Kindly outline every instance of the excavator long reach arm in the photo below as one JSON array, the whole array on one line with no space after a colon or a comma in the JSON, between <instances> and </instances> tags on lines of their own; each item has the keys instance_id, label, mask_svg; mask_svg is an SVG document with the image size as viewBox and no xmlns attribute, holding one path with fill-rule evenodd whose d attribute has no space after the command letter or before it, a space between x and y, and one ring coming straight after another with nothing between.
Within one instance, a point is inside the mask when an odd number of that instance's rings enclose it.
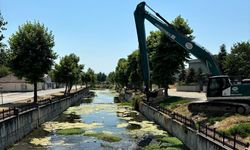
<instances>
[{"instance_id":1,"label":"excavator long reach arm","mask_svg":"<svg viewBox=\"0 0 250 150\"><path fill-rule=\"evenodd\" d=\"M150 82L149 68L148 59L146 40L145 25L144 26L145 19L152 23L155 26L162 32L164 33L171 39L177 43L189 52L199 59L206 65L213 76L220 75L220 71L211 54L203 48L193 42L187 37L181 34L177 31L175 30L173 26L157 13L156 14L157 17L153 16L152 14L145 10L146 3L144 2L140 2L142 3L138 4L136 9L134 13L135 21L136 25L140 51L142 64L143 76L146 87L148 89Z\"/></svg>"},{"instance_id":2,"label":"excavator long reach arm","mask_svg":"<svg viewBox=\"0 0 250 150\"><path fill-rule=\"evenodd\" d=\"M207 96L209 103L191 103L188 108L192 111L200 111L200 110L220 112L222 110L225 112L232 112L245 113L250 112L250 106L249 108L250 98L250 84L244 84L232 85L230 80L228 76L222 76L220 70L216 62L211 54L201 46L200 46L194 42L189 38L179 32L167 21L144 2L142 2L137 5L134 15L136 26L139 45L141 60L141 65L143 76L144 83L146 87L146 93L148 98L150 94L149 90L150 82L150 71L148 57L148 53L146 41L145 24L145 20L147 20L155 26L169 38L178 44L197 58L207 67L210 72L212 76L209 80L207 90ZM151 14L150 12L145 9L146 6L153 11L155 15Z\"/></svg>"}]
</instances>

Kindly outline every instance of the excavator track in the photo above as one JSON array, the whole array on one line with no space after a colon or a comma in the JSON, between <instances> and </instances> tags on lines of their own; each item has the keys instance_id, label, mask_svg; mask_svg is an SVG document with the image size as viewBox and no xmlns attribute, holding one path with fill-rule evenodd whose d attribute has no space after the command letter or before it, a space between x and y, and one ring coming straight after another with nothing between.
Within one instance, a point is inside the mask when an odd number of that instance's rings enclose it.
<instances>
[{"instance_id":1,"label":"excavator track","mask_svg":"<svg viewBox=\"0 0 250 150\"><path fill-rule=\"evenodd\" d=\"M190 111L193 113L198 113L202 112L207 113L232 113L245 114L249 114L250 112L250 105L246 103L240 103L224 101L207 101L203 102L198 102L190 103L188 106L189 111Z\"/></svg>"}]
</instances>

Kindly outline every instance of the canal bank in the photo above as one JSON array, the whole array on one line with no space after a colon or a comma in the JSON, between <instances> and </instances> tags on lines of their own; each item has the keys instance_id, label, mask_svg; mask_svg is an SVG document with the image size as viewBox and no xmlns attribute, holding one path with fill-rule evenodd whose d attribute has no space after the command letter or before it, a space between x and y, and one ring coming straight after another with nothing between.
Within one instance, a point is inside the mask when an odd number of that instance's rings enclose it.
<instances>
[{"instance_id":1,"label":"canal bank","mask_svg":"<svg viewBox=\"0 0 250 150\"><path fill-rule=\"evenodd\" d=\"M138 110L148 119L153 121L159 125L164 129L174 136L181 140L189 149L194 150L219 150L244 149L248 147L244 145L244 143L237 141L234 139L230 139L229 137L225 137L223 138L223 142L219 142L222 137L216 133L212 130L206 127L198 127L198 131L196 128L197 128L195 124L192 120L187 118L183 116L160 107L159 106L148 103L142 101L138 101ZM211 136L208 134L212 133L213 135Z\"/></svg>"},{"instance_id":2,"label":"canal bank","mask_svg":"<svg viewBox=\"0 0 250 150\"><path fill-rule=\"evenodd\" d=\"M51 121L43 123L40 127L32 132L12 147L13 150L53 149L74 149L95 150L100 149L111 150L118 149L125 150L129 149L133 150L139 148L148 150L152 147L156 147L159 149L186 149L180 140L170 135L153 122L148 120L139 112L132 110L132 108L128 106L124 106L114 103L114 98L118 94L110 90L94 90L96 96L91 99L86 99L75 105L70 107L55 119Z\"/></svg>"},{"instance_id":3,"label":"canal bank","mask_svg":"<svg viewBox=\"0 0 250 150\"><path fill-rule=\"evenodd\" d=\"M38 105L36 106L28 107L23 110L18 109L14 109L14 114L0 121L0 149L5 149L12 145L23 138L23 137L29 133L34 129L39 127L39 125L47 121L49 121L55 118L56 117L73 104L75 103L83 97L88 95L88 89L84 89L77 92L71 94L65 97L56 99L54 100L49 99L44 101Z\"/></svg>"}]
</instances>

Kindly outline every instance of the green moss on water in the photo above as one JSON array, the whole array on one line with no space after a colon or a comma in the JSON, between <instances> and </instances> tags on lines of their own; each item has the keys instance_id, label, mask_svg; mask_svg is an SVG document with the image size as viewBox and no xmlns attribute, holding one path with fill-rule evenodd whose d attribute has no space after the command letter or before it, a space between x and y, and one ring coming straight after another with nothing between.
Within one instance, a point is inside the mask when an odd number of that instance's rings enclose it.
<instances>
[{"instance_id":1,"label":"green moss on water","mask_svg":"<svg viewBox=\"0 0 250 150\"><path fill-rule=\"evenodd\" d=\"M101 140L109 142L118 142L122 140L121 138L117 136L110 133L100 132L88 132L83 134L84 136L88 136L95 137Z\"/></svg>"},{"instance_id":2,"label":"green moss on water","mask_svg":"<svg viewBox=\"0 0 250 150\"><path fill-rule=\"evenodd\" d=\"M179 147L168 147L163 150L183 150L183 148Z\"/></svg>"},{"instance_id":3,"label":"green moss on water","mask_svg":"<svg viewBox=\"0 0 250 150\"><path fill-rule=\"evenodd\" d=\"M163 147L158 144L149 144L149 145L143 148L143 150L183 150L183 148L181 147Z\"/></svg>"},{"instance_id":4,"label":"green moss on water","mask_svg":"<svg viewBox=\"0 0 250 150\"><path fill-rule=\"evenodd\" d=\"M127 127L128 130L137 130L142 128L140 124L134 123L129 123Z\"/></svg>"},{"instance_id":5,"label":"green moss on water","mask_svg":"<svg viewBox=\"0 0 250 150\"><path fill-rule=\"evenodd\" d=\"M155 138L158 143L159 144L154 145L154 143L152 147L151 145L153 144L150 144L147 150L150 150L151 147L153 150L154 146L157 150L157 146L156 145L158 145L158 148L159 146L161 150L181 150L185 149L185 147L181 141L175 137L169 137L169 135L159 135L155 136Z\"/></svg>"},{"instance_id":6,"label":"green moss on water","mask_svg":"<svg viewBox=\"0 0 250 150\"><path fill-rule=\"evenodd\" d=\"M84 130L80 128L70 128L66 129L60 129L56 131L57 134L62 135L77 135L85 133L84 132Z\"/></svg>"},{"instance_id":7,"label":"green moss on water","mask_svg":"<svg viewBox=\"0 0 250 150\"><path fill-rule=\"evenodd\" d=\"M165 137L159 140L162 142L166 142L174 145L182 145L182 142L178 139L175 137Z\"/></svg>"},{"instance_id":8,"label":"green moss on water","mask_svg":"<svg viewBox=\"0 0 250 150\"><path fill-rule=\"evenodd\" d=\"M151 144L143 148L143 150L160 150L162 148L157 144Z\"/></svg>"}]
</instances>

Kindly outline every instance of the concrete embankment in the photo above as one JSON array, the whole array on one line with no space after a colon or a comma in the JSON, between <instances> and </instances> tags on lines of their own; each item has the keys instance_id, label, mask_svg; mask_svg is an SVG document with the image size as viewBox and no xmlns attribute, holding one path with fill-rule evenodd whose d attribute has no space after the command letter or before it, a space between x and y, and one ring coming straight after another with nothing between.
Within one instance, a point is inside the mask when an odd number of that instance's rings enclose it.
<instances>
[{"instance_id":1,"label":"concrete embankment","mask_svg":"<svg viewBox=\"0 0 250 150\"><path fill-rule=\"evenodd\" d=\"M47 103L31 108L25 111L20 112L16 112L15 115L11 116L0 121L0 149L4 149L8 148L8 147L21 139L30 132L44 122L52 120L69 107L88 94L88 89L84 89L82 90L77 92L67 97L59 99L55 101L51 101Z\"/></svg>"},{"instance_id":2,"label":"concrete embankment","mask_svg":"<svg viewBox=\"0 0 250 150\"><path fill-rule=\"evenodd\" d=\"M179 139L191 150L217 150L226 149L224 146L219 143L215 142L216 141L209 140L198 133L197 130L187 127L183 124L173 119L169 116L144 103L145 102L139 102L139 108L138 108L141 113L150 120L154 121L171 134Z\"/></svg>"}]
</instances>

